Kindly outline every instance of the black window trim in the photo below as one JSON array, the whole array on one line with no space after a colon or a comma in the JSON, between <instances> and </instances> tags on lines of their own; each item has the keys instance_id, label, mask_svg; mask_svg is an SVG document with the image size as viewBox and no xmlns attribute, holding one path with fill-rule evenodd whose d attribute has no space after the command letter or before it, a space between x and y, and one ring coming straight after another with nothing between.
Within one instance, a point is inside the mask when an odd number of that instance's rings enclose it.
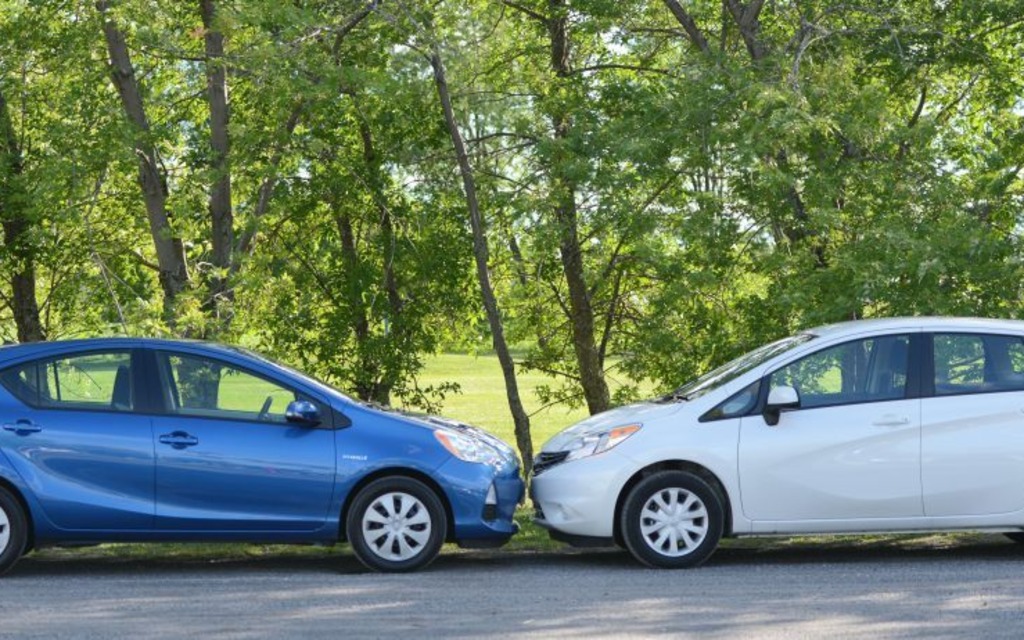
<instances>
[{"instance_id":1,"label":"black window trim","mask_svg":"<svg viewBox=\"0 0 1024 640\"><path fill-rule=\"evenodd\" d=\"M909 336L908 352L907 379L903 397L874 400L864 400L808 407L798 407L787 411L800 411L885 403L921 398L921 372L920 361L922 346L924 341L923 332L911 330L899 330L890 332L872 335L854 337L848 340L831 344L813 352L805 354L794 360L766 373L762 380L761 396L758 403L755 407L757 413L763 412L766 405L770 386L770 377L776 372L784 368L822 351L855 342L890 337ZM746 415L751 415L756 412L752 411Z\"/></svg>"},{"instance_id":2,"label":"black window trim","mask_svg":"<svg viewBox=\"0 0 1024 640\"><path fill-rule=\"evenodd\" d=\"M753 416L762 414L767 404L771 375L788 366L822 351L853 342L904 335L909 336L907 382L903 397L878 400L866 400L811 407L799 407L791 411L822 409L899 401L924 397L923 390L923 373L921 364L925 354L930 348L931 341L926 339L927 334L918 330L908 329L879 334L853 337L847 340L830 344L811 352L806 353L767 372L758 381L760 385L758 400L747 412L727 417L709 417L710 412L730 400L745 389L747 385L707 411L697 420L702 423Z\"/></svg>"},{"instance_id":3,"label":"black window trim","mask_svg":"<svg viewBox=\"0 0 1024 640\"><path fill-rule=\"evenodd\" d=\"M1024 392L1024 388L1018 389L999 389L967 390L959 392L938 394L935 389L934 337L938 335L948 336L959 335L979 337L982 341L986 337L1016 338L1024 344L1024 336L1019 333L1011 332L1002 333L995 331L957 330L933 330L926 334L926 344L923 355L923 365L922 385L925 391L922 397L933 398L950 398L975 395L982 395L1002 393L1019 393Z\"/></svg>"},{"instance_id":4,"label":"black window trim","mask_svg":"<svg viewBox=\"0 0 1024 640\"><path fill-rule=\"evenodd\" d=\"M128 353L133 399L133 407L128 410L119 410L107 405L97 403L96 406L80 405L46 405L35 402L28 402L17 395L5 385L0 385L14 400L35 411L81 411L91 413L100 413L116 415L147 415L146 411L140 410L140 384L143 380L140 376L141 348L133 346L122 347L97 347L61 352L53 352L39 357L20 360L0 370L0 375L11 370L33 365L37 367L45 363L85 356L122 353Z\"/></svg>"},{"instance_id":5,"label":"black window trim","mask_svg":"<svg viewBox=\"0 0 1024 640\"><path fill-rule=\"evenodd\" d=\"M301 427L328 430L333 430L351 425L347 418L340 422L330 403L318 396L299 389L293 385L270 375L258 373L247 367L231 360L214 356L204 352L171 349L163 347L145 347L146 368L152 382L147 395L154 404L154 415L175 418L235 422L245 424L254 424L287 428L295 428L301 426L290 422L261 421L224 415L211 416L184 414L171 411L164 401L162 390L164 373L160 371L158 360L161 354L210 360L289 390L300 399L307 399L316 403L320 409L322 421L314 427Z\"/></svg>"}]
</instances>

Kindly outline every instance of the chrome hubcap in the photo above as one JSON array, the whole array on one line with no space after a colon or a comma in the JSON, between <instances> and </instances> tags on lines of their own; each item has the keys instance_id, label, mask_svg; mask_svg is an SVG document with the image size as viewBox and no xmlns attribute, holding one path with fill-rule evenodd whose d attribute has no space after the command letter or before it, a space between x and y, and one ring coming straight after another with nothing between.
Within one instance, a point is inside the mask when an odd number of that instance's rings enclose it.
<instances>
[{"instance_id":1,"label":"chrome hubcap","mask_svg":"<svg viewBox=\"0 0 1024 640\"><path fill-rule=\"evenodd\" d=\"M421 552L429 540L432 528L429 512L423 503L414 496L401 492L390 492L377 497L362 516L362 531L364 539L373 553L388 561L403 561L411 559Z\"/></svg>"},{"instance_id":2,"label":"chrome hubcap","mask_svg":"<svg viewBox=\"0 0 1024 640\"><path fill-rule=\"evenodd\" d=\"M10 522L6 511L0 508L0 553L2 553L6 550L10 540Z\"/></svg>"},{"instance_id":3,"label":"chrome hubcap","mask_svg":"<svg viewBox=\"0 0 1024 640\"><path fill-rule=\"evenodd\" d=\"M708 515L706 507L698 496L682 488L668 488L655 493L646 502L640 514L641 534L646 544L654 551L661 555L673 557L684 556L694 551L704 540L708 531Z\"/></svg>"}]
</instances>

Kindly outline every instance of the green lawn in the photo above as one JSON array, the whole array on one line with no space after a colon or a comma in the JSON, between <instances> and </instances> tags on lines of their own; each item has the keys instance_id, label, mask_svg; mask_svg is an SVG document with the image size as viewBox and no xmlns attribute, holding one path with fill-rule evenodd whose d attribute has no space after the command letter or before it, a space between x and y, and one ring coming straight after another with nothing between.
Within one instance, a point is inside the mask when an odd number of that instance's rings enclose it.
<instances>
[{"instance_id":1,"label":"green lawn","mask_svg":"<svg viewBox=\"0 0 1024 640\"><path fill-rule=\"evenodd\" d=\"M446 382L458 382L462 393L448 395L443 402L442 415L487 429L514 446L515 442L513 424L505 391L505 384L497 358L492 355L441 354L427 358L425 368L419 377L420 384L424 386ZM540 384L553 384L552 379L542 374L516 372L522 401L530 418L535 449L554 434L586 416L585 408L570 409L560 406L544 408L533 389Z\"/></svg>"},{"instance_id":2,"label":"green lawn","mask_svg":"<svg viewBox=\"0 0 1024 640\"><path fill-rule=\"evenodd\" d=\"M421 386L435 385L445 381L457 382L461 387L461 393L448 395L443 403L442 415L487 429L514 446L515 442L512 420L508 405L503 376L496 356L457 354L450 353L427 357L424 371L418 376ZM586 408L567 409L564 405L544 407L534 390L538 385L547 384L555 387L560 382L544 374L516 371L521 398L529 415L535 451L554 434L587 416ZM609 378L609 387L613 393L620 386L614 378Z\"/></svg>"}]
</instances>

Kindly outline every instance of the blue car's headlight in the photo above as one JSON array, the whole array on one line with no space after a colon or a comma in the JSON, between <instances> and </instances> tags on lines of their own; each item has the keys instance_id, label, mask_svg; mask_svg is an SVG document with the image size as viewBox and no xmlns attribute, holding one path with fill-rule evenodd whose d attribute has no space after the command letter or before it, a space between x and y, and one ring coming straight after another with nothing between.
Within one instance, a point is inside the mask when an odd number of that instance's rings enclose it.
<instances>
[{"instance_id":1,"label":"blue car's headlight","mask_svg":"<svg viewBox=\"0 0 1024 640\"><path fill-rule=\"evenodd\" d=\"M500 466L504 459L495 449L479 439L463 435L453 431L439 429L434 431L435 438L450 452L459 459L469 462Z\"/></svg>"}]
</instances>

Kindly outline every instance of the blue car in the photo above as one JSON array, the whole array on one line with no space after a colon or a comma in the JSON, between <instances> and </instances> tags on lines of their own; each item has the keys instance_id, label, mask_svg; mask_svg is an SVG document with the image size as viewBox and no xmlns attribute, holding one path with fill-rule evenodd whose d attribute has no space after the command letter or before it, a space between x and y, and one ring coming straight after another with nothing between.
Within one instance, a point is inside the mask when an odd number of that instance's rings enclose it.
<instances>
[{"instance_id":1,"label":"blue car","mask_svg":"<svg viewBox=\"0 0 1024 640\"><path fill-rule=\"evenodd\" d=\"M410 571L429 565L447 540L465 546L500 546L518 530L512 516L524 490L515 453L505 443L481 430L448 420L402 414L357 402L329 386L248 351L210 343L145 339L93 339L0 346L0 575L31 548L123 541L235 541L330 544L346 540L366 567L381 571Z\"/></svg>"}]
</instances>

